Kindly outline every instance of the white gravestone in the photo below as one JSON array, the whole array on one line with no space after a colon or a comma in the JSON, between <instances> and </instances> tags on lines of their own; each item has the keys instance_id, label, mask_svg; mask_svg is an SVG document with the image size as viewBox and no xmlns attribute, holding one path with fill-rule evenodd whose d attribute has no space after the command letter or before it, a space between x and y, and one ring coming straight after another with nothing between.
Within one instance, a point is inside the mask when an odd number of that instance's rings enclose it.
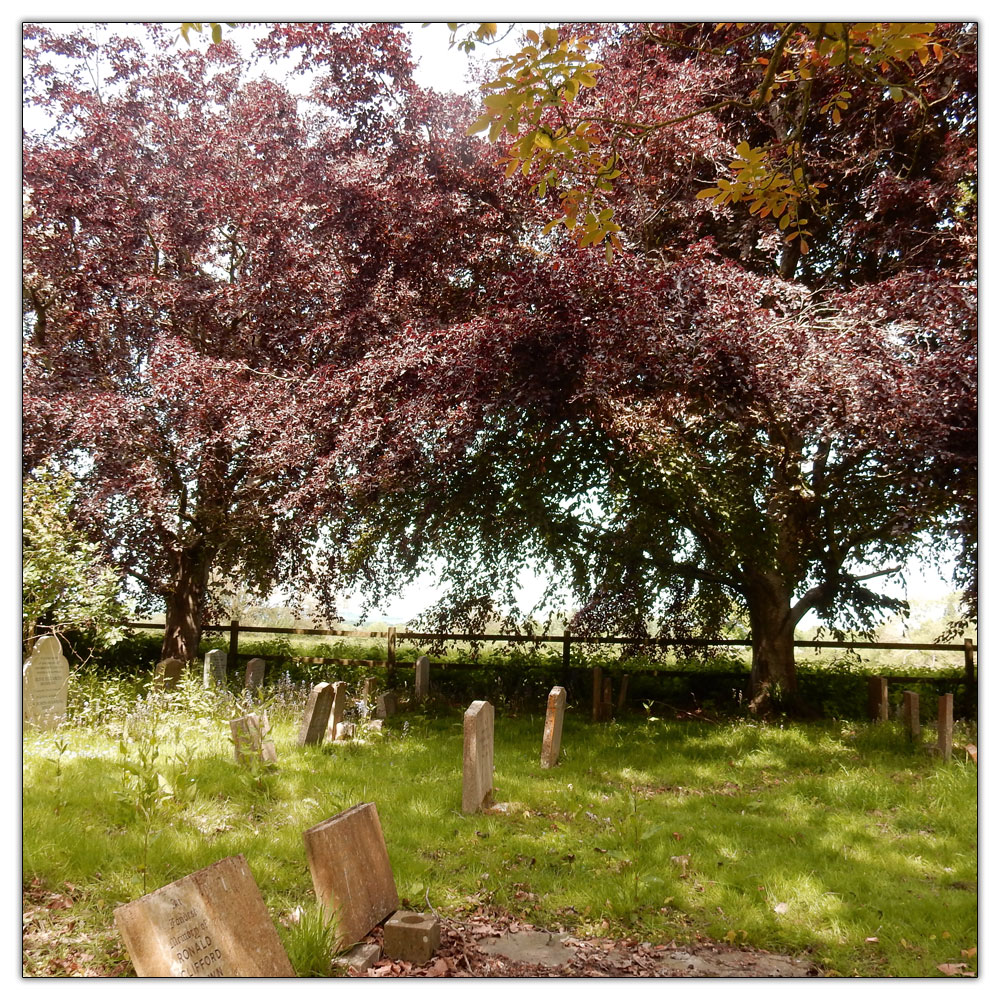
<instances>
[{"instance_id":1,"label":"white gravestone","mask_svg":"<svg viewBox=\"0 0 1000 1000\"><path fill-rule=\"evenodd\" d=\"M54 729L66 719L69 675L68 662L62 653L61 645L57 637L50 635L36 640L29 658L23 667L23 712L24 720L43 729Z\"/></svg>"},{"instance_id":2,"label":"white gravestone","mask_svg":"<svg viewBox=\"0 0 1000 1000\"><path fill-rule=\"evenodd\" d=\"M212 649L205 654L203 676L203 684L204 688L218 687L225 688L227 683L227 654L225 650L219 649Z\"/></svg>"}]
</instances>

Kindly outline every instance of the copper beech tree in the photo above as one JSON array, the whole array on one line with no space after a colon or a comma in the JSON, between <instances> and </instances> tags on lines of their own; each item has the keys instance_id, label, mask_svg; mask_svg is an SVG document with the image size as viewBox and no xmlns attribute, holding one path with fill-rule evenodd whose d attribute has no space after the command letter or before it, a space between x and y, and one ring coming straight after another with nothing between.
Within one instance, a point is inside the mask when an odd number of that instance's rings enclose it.
<instances>
[{"instance_id":1,"label":"copper beech tree","mask_svg":"<svg viewBox=\"0 0 1000 1000\"><path fill-rule=\"evenodd\" d=\"M372 350L384 350L412 324L439 325L468 317L471 285L484 261L480 245L509 243L482 143L462 137L449 102L412 86L406 35L393 26L279 26L260 43L263 58L286 56L294 74L298 51L321 46L323 65L304 100L270 78L246 79L246 59L226 40L207 49L178 45L174 31L151 27L147 41L111 35L104 41L29 24L25 31L25 98L34 127L24 142L24 426L26 467L56 459L77 478L75 518L129 576L143 607L167 609L163 656L195 657L213 571L235 576L260 597L280 583L293 595L312 592L329 615L335 615L332 557L349 503L338 458L347 395L329 373L349 370ZM367 409L374 422L385 400L354 398L355 419Z\"/></svg>"}]
</instances>

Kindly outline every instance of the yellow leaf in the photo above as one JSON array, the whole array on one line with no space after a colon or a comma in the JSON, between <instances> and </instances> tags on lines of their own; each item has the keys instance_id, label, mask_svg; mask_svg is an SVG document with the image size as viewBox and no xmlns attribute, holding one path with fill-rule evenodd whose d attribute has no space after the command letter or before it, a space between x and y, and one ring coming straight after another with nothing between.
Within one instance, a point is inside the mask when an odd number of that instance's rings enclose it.
<instances>
[{"instance_id":1,"label":"yellow leaf","mask_svg":"<svg viewBox=\"0 0 1000 1000\"><path fill-rule=\"evenodd\" d=\"M555 47L558 43L558 31L554 28L548 27L543 30L542 37L545 45L549 47Z\"/></svg>"},{"instance_id":2,"label":"yellow leaf","mask_svg":"<svg viewBox=\"0 0 1000 1000\"><path fill-rule=\"evenodd\" d=\"M716 187L713 188L703 189L696 194L696 199L701 199L713 197L720 193L720 189Z\"/></svg>"}]
</instances>

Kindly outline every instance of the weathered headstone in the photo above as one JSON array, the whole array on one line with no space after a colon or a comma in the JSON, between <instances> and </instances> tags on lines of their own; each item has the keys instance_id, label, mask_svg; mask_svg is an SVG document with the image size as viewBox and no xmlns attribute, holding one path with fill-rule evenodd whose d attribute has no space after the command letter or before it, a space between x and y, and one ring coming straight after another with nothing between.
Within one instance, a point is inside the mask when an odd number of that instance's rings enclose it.
<instances>
[{"instance_id":1,"label":"weathered headstone","mask_svg":"<svg viewBox=\"0 0 1000 1000\"><path fill-rule=\"evenodd\" d=\"M295 977L295 973L280 940L246 860L242 854L218 862L115 909L113 917L139 977Z\"/></svg>"},{"instance_id":2,"label":"weathered headstone","mask_svg":"<svg viewBox=\"0 0 1000 1000\"><path fill-rule=\"evenodd\" d=\"M415 698L419 701L426 699L429 694L429 681L430 663L429 659L426 655L422 655L415 661L415 680L414 684L415 692Z\"/></svg>"},{"instance_id":3,"label":"weathered headstone","mask_svg":"<svg viewBox=\"0 0 1000 1000\"><path fill-rule=\"evenodd\" d=\"M43 729L54 729L66 719L69 676L68 660L63 656L59 639L52 634L36 639L29 657L22 667L23 721Z\"/></svg>"},{"instance_id":4,"label":"weathered headstone","mask_svg":"<svg viewBox=\"0 0 1000 1000\"><path fill-rule=\"evenodd\" d=\"M234 749L234 756L237 763L243 763L251 759L256 759L264 763L278 763L274 742L264 739L271 728L265 713L261 716L252 714L242 718L231 720L230 724Z\"/></svg>"},{"instance_id":5,"label":"weathered headstone","mask_svg":"<svg viewBox=\"0 0 1000 1000\"><path fill-rule=\"evenodd\" d=\"M912 691L903 691L903 716L904 726L911 740L916 741L920 739L921 732L919 710L919 698L917 693Z\"/></svg>"},{"instance_id":6,"label":"weathered headstone","mask_svg":"<svg viewBox=\"0 0 1000 1000\"><path fill-rule=\"evenodd\" d=\"M868 682L868 708L869 718L873 721L888 721L888 682L886 677L869 677Z\"/></svg>"},{"instance_id":7,"label":"weathered headstone","mask_svg":"<svg viewBox=\"0 0 1000 1000\"><path fill-rule=\"evenodd\" d=\"M179 682L185 665L183 660L171 657L159 662L156 667L154 678L154 684L165 689L175 689Z\"/></svg>"},{"instance_id":8,"label":"weathered headstone","mask_svg":"<svg viewBox=\"0 0 1000 1000\"><path fill-rule=\"evenodd\" d=\"M952 755L953 739L953 695L949 693L938 697L938 751L944 761L949 761Z\"/></svg>"},{"instance_id":9,"label":"weathered headstone","mask_svg":"<svg viewBox=\"0 0 1000 1000\"><path fill-rule=\"evenodd\" d=\"M298 746L321 743L326 732L333 703L334 695L333 685L329 683L318 683L311 689L298 734L297 741Z\"/></svg>"},{"instance_id":10,"label":"weathered headstone","mask_svg":"<svg viewBox=\"0 0 1000 1000\"><path fill-rule=\"evenodd\" d=\"M385 719L396 714L397 710L397 702L396 695L392 692L384 692L378 696L375 715L376 719Z\"/></svg>"},{"instance_id":11,"label":"weathered headstone","mask_svg":"<svg viewBox=\"0 0 1000 1000\"><path fill-rule=\"evenodd\" d=\"M213 649L205 653L203 673L203 688L218 687L225 688L227 681L227 651L222 649Z\"/></svg>"},{"instance_id":12,"label":"weathered headstone","mask_svg":"<svg viewBox=\"0 0 1000 1000\"><path fill-rule=\"evenodd\" d=\"M343 681L333 682L333 698L327 735L327 739L336 739L337 728L343 721L347 703L347 683Z\"/></svg>"},{"instance_id":13,"label":"weathered headstone","mask_svg":"<svg viewBox=\"0 0 1000 1000\"><path fill-rule=\"evenodd\" d=\"M262 658L256 657L249 660L246 670L245 677L245 689L249 691L253 691L260 687L263 683L266 669L266 663Z\"/></svg>"},{"instance_id":14,"label":"weathered headstone","mask_svg":"<svg viewBox=\"0 0 1000 1000\"><path fill-rule=\"evenodd\" d=\"M355 806L305 831L303 836L307 858L316 895L327 916L336 916L335 947L340 950L357 942L399 907L399 899L375 803L369 802Z\"/></svg>"},{"instance_id":15,"label":"weathered headstone","mask_svg":"<svg viewBox=\"0 0 1000 1000\"><path fill-rule=\"evenodd\" d=\"M338 742L348 741L354 738L355 732L355 724L342 722L337 724L333 739Z\"/></svg>"},{"instance_id":16,"label":"weathered headstone","mask_svg":"<svg viewBox=\"0 0 1000 1000\"><path fill-rule=\"evenodd\" d=\"M371 677L367 677L363 679L360 691L360 699L370 704L374 699L374 694L377 682L375 678Z\"/></svg>"},{"instance_id":17,"label":"weathered headstone","mask_svg":"<svg viewBox=\"0 0 1000 1000\"><path fill-rule=\"evenodd\" d=\"M541 767L548 768L555 766L558 760L561 743L561 737L567 696L564 688L558 686L552 688L548 697L541 755Z\"/></svg>"},{"instance_id":18,"label":"weathered headstone","mask_svg":"<svg viewBox=\"0 0 1000 1000\"><path fill-rule=\"evenodd\" d=\"M475 813L491 803L493 790L494 756L494 708L488 701L474 701L464 715L462 813Z\"/></svg>"},{"instance_id":19,"label":"weathered headstone","mask_svg":"<svg viewBox=\"0 0 1000 1000\"><path fill-rule=\"evenodd\" d=\"M623 713L626 702L629 679L630 674L624 673L621 680L617 702L616 712L619 716Z\"/></svg>"}]
</instances>

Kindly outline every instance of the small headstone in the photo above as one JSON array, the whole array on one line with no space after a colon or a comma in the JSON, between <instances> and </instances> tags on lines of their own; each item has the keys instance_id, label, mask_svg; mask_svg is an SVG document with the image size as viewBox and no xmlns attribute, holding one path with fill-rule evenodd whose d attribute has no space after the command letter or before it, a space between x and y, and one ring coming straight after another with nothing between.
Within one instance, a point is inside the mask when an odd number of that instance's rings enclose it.
<instances>
[{"instance_id":1,"label":"small headstone","mask_svg":"<svg viewBox=\"0 0 1000 1000\"><path fill-rule=\"evenodd\" d=\"M623 714L624 709L626 702L629 679L629 674L625 672L622 677L618 695L616 711L619 716Z\"/></svg>"},{"instance_id":2,"label":"small headstone","mask_svg":"<svg viewBox=\"0 0 1000 1000\"><path fill-rule=\"evenodd\" d=\"M242 854L218 862L115 909L114 920L139 977L292 977L296 976L254 879Z\"/></svg>"},{"instance_id":3,"label":"small headstone","mask_svg":"<svg viewBox=\"0 0 1000 1000\"><path fill-rule=\"evenodd\" d=\"M337 727L342 724L347 702L347 684L343 681L333 682L333 700L327 734L328 739L336 739Z\"/></svg>"},{"instance_id":4,"label":"small headstone","mask_svg":"<svg viewBox=\"0 0 1000 1000\"><path fill-rule=\"evenodd\" d=\"M396 714L397 710L397 700L394 692L384 692L378 696L375 715L376 719L385 719Z\"/></svg>"},{"instance_id":5,"label":"small headstone","mask_svg":"<svg viewBox=\"0 0 1000 1000\"><path fill-rule=\"evenodd\" d=\"M203 684L204 688L218 687L225 688L227 683L227 651L222 649L212 649L205 654L203 673Z\"/></svg>"},{"instance_id":6,"label":"small headstone","mask_svg":"<svg viewBox=\"0 0 1000 1000\"><path fill-rule=\"evenodd\" d=\"M386 957L410 963L414 965L422 965L430 961L440 944L440 919L433 914L399 910L386 921L383 932L383 946Z\"/></svg>"},{"instance_id":7,"label":"small headstone","mask_svg":"<svg viewBox=\"0 0 1000 1000\"><path fill-rule=\"evenodd\" d=\"M382 733L385 720L377 719L368 722L366 727L369 731Z\"/></svg>"},{"instance_id":8,"label":"small headstone","mask_svg":"<svg viewBox=\"0 0 1000 1000\"><path fill-rule=\"evenodd\" d=\"M306 853L315 892L327 915L336 917L335 946L338 950L353 945L399 907L399 899L375 803L371 802L355 806L303 832Z\"/></svg>"},{"instance_id":9,"label":"small headstone","mask_svg":"<svg viewBox=\"0 0 1000 1000\"><path fill-rule=\"evenodd\" d=\"M475 813L491 803L493 794L494 716L493 706L488 701L474 701L464 715L464 724L462 813Z\"/></svg>"},{"instance_id":10,"label":"small headstone","mask_svg":"<svg viewBox=\"0 0 1000 1000\"><path fill-rule=\"evenodd\" d=\"M66 719L69 676L68 660L63 656L59 639L52 634L37 639L33 645L31 654L23 666L22 674L23 717L25 722L43 729L54 729Z\"/></svg>"},{"instance_id":11,"label":"small headstone","mask_svg":"<svg viewBox=\"0 0 1000 1000\"><path fill-rule=\"evenodd\" d=\"M243 718L235 719L230 722L236 762L241 764L255 758L264 763L277 763L276 750L273 741L263 739L271 729L266 714L260 716L252 714Z\"/></svg>"},{"instance_id":12,"label":"small headstone","mask_svg":"<svg viewBox=\"0 0 1000 1000\"><path fill-rule=\"evenodd\" d=\"M920 739L919 697L917 693L912 691L903 691L903 718L904 726L911 740L916 741Z\"/></svg>"},{"instance_id":13,"label":"small headstone","mask_svg":"<svg viewBox=\"0 0 1000 1000\"><path fill-rule=\"evenodd\" d=\"M426 699L429 694L429 679L430 663L429 659L426 655L422 655L415 661L415 698L419 701Z\"/></svg>"},{"instance_id":14,"label":"small headstone","mask_svg":"<svg viewBox=\"0 0 1000 1000\"><path fill-rule=\"evenodd\" d=\"M263 683L266 669L266 663L262 658L256 657L249 660L246 670L245 677L245 689L248 691L253 691L260 687Z\"/></svg>"},{"instance_id":15,"label":"small headstone","mask_svg":"<svg viewBox=\"0 0 1000 1000\"><path fill-rule=\"evenodd\" d=\"M374 699L374 695L376 684L376 679L372 677L366 677L362 682L360 693L361 700L370 704Z\"/></svg>"},{"instance_id":16,"label":"small headstone","mask_svg":"<svg viewBox=\"0 0 1000 1000\"><path fill-rule=\"evenodd\" d=\"M175 689L180 680L185 665L183 661L178 658L168 658L157 663L154 678L154 684L165 689Z\"/></svg>"},{"instance_id":17,"label":"small headstone","mask_svg":"<svg viewBox=\"0 0 1000 1000\"><path fill-rule=\"evenodd\" d=\"M869 718L873 721L888 721L888 682L886 677L869 677L868 682L868 708Z\"/></svg>"},{"instance_id":18,"label":"small headstone","mask_svg":"<svg viewBox=\"0 0 1000 1000\"><path fill-rule=\"evenodd\" d=\"M333 703L334 695L333 685L329 683L320 683L313 686L310 693L299 730L297 741L298 746L303 746L309 744L321 744L326 732Z\"/></svg>"},{"instance_id":19,"label":"small headstone","mask_svg":"<svg viewBox=\"0 0 1000 1000\"><path fill-rule=\"evenodd\" d=\"M550 768L556 765L559 755L561 743L561 737L567 696L564 688L558 686L552 688L548 697L541 755L541 767Z\"/></svg>"},{"instance_id":20,"label":"small headstone","mask_svg":"<svg viewBox=\"0 0 1000 1000\"><path fill-rule=\"evenodd\" d=\"M351 723L339 722L336 727L333 739L339 742L348 741L354 738L355 732L355 724Z\"/></svg>"},{"instance_id":21,"label":"small headstone","mask_svg":"<svg viewBox=\"0 0 1000 1000\"><path fill-rule=\"evenodd\" d=\"M953 737L953 695L949 693L938 697L938 751L944 761L949 761L952 755Z\"/></svg>"}]
</instances>

